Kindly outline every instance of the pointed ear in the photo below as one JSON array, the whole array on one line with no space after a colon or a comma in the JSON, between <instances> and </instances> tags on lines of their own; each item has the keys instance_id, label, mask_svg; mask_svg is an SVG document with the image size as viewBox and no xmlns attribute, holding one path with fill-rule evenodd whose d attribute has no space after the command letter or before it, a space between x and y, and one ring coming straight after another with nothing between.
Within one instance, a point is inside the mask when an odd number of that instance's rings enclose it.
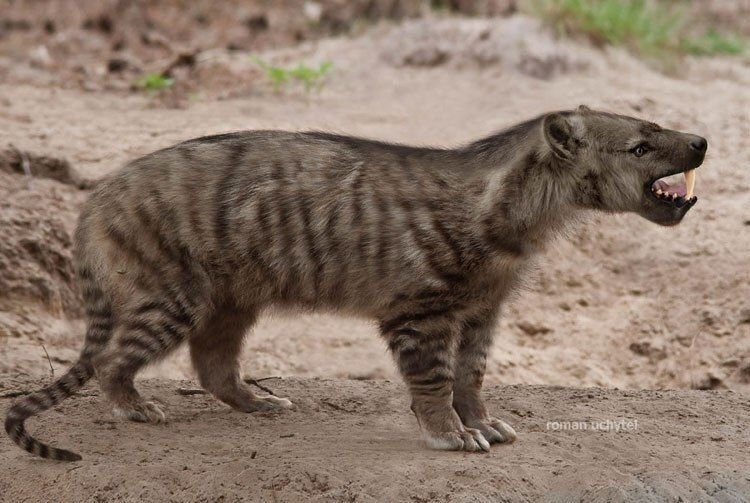
<instances>
[{"instance_id":1,"label":"pointed ear","mask_svg":"<svg viewBox=\"0 0 750 503\"><path fill-rule=\"evenodd\" d=\"M567 117L559 113L553 113L544 117L543 124L543 130L545 139L555 156L561 159L570 160L573 156L573 150L575 145L573 127Z\"/></svg>"}]
</instances>

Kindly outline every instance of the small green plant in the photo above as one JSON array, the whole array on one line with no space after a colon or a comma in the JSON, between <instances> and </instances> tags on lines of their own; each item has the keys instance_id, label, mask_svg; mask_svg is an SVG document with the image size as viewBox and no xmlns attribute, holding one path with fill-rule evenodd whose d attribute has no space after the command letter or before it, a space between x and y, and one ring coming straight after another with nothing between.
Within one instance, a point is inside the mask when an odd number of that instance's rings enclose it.
<instances>
[{"instance_id":1,"label":"small green plant","mask_svg":"<svg viewBox=\"0 0 750 503\"><path fill-rule=\"evenodd\" d=\"M302 64L300 64L290 70L289 71L290 76L303 84L306 92L309 92L322 84L322 79L329 73L333 66L330 60L322 63L316 68L312 68Z\"/></svg>"},{"instance_id":2,"label":"small green plant","mask_svg":"<svg viewBox=\"0 0 750 503\"><path fill-rule=\"evenodd\" d=\"M156 92L168 88L174 83L174 79L171 78L160 73L148 73L136 82L137 87L148 92Z\"/></svg>"},{"instance_id":3,"label":"small green plant","mask_svg":"<svg viewBox=\"0 0 750 503\"><path fill-rule=\"evenodd\" d=\"M286 68L273 65L255 56L254 60L261 68L271 83L275 92L279 92L284 85L293 80L302 84L306 92L309 93L315 89L320 89L323 84L323 78L329 73L333 66L332 62L328 61L323 62L317 67L311 67L301 63L294 67Z\"/></svg>"},{"instance_id":4,"label":"small green plant","mask_svg":"<svg viewBox=\"0 0 750 503\"><path fill-rule=\"evenodd\" d=\"M255 56L254 60L264 72L266 76L271 82L275 91L279 92L283 84L285 84L289 79L289 72L283 68L274 66Z\"/></svg>"},{"instance_id":5,"label":"small green plant","mask_svg":"<svg viewBox=\"0 0 750 503\"><path fill-rule=\"evenodd\" d=\"M725 35L720 33L715 30L712 30L701 37L691 38L687 38L683 43L683 47L686 52L697 55L712 55L716 54L739 55L745 54L748 48L747 42L743 39L735 35Z\"/></svg>"}]
</instances>

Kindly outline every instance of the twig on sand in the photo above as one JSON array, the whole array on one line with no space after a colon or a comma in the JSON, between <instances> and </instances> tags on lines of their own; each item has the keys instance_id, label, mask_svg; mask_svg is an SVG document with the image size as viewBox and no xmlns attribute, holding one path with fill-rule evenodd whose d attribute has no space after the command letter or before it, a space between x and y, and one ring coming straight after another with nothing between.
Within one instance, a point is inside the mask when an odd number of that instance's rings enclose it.
<instances>
[{"instance_id":1,"label":"twig on sand","mask_svg":"<svg viewBox=\"0 0 750 503\"><path fill-rule=\"evenodd\" d=\"M269 377L261 378L257 379L245 378L244 382L255 386L267 393L274 395L276 394L269 388L260 384L261 380L262 381L273 379L282 379L278 376L273 376ZM200 395L207 394L206 390L194 388L179 388L175 391L179 394L185 396Z\"/></svg>"},{"instance_id":2,"label":"twig on sand","mask_svg":"<svg viewBox=\"0 0 750 503\"><path fill-rule=\"evenodd\" d=\"M0 398L13 398L30 394L31 392L32 391L24 390L11 390L13 391L8 391L0 393Z\"/></svg>"},{"instance_id":3,"label":"twig on sand","mask_svg":"<svg viewBox=\"0 0 750 503\"><path fill-rule=\"evenodd\" d=\"M35 390L9 390L11 391L1 392L0 395L0 399L8 398L12 398L29 395L35 392ZM96 391L88 392L80 391L75 393L75 396L84 397L99 396Z\"/></svg>"},{"instance_id":4,"label":"twig on sand","mask_svg":"<svg viewBox=\"0 0 750 503\"><path fill-rule=\"evenodd\" d=\"M21 162L22 168L27 179L27 182L30 186L33 175L31 171L30 165L30 161L28 155L23 151L18 151L21 158Z\"/></svg>"},{"instance_id":5,"label":"twig on sand","mask_svg":"<svg viewBox=\"0 0 750 503\"><path fill-rule=\"evenodd\" d=\"M199 395L207 394L206 390L201 389L185 388L179 388L175 391L179 394L184 396Z\"/></svg>"},{"instance_id":6,"label":"twig on sand","mask_svg":"<svg viewBox=\"0 0 750 503\"><path fill-rule=\"evenodd\" d=\"M51 376L55 377L54 376L54 369L49 355L46 349L46 348L42 342L40 342L40 344L45 354L50 368Z\"/></svg>"},{"instance_id":7,"label":"twig on sand","mask_svg":"<svg viewBox=\"0 0 750 503\"><path fill-rule=\"evenodd\" d=\"M276 394L269 388L260 384L258 382L273 379L281 379L277 376L271 376L273 377L268 377L257 379L244 378L244 382L253 385L266 392L272 395Z\"/></svg>"}]
</instances>

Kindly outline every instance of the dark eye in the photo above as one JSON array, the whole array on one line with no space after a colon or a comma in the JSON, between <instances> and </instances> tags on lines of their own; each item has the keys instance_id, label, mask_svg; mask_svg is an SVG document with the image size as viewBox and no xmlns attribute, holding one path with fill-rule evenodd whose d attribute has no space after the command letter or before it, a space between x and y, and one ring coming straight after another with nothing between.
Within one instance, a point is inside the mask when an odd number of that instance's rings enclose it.
<instances>
[{"instance_id":1,"label":"dark eye","mask_svg":"<svg viewBox=\"0 0 750 503\"><path fill-rule=\"evenodd\" d=\"M646 153L647 153L649 149L647 145L645 144L640 144L631 150L632 153L637 157L641 157Z\"/></svg>"}]
</instances>

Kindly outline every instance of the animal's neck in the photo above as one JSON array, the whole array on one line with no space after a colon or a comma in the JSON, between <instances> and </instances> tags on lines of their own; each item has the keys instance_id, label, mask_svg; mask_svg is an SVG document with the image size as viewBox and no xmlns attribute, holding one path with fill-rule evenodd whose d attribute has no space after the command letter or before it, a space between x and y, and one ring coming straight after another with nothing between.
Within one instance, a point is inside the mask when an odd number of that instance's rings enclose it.
<instances>
[{"instance_id":1,"label":"animal's neck","mask_svg":"<svg viewBox=\"0 0 750 503\"><path fill-rule=\"evenodd\" d=\"M533 121L473 144L468 149L481 145L481 152L475 152L475 167L481 175L482 193L475 214L484 232L488 244L498 251L519 255L527 255L542 248L550 239L565 228L567 223L574 219L574 210L571 200L573 192L573 180L565 174L570 172L571 167L554 157L541 136L538 121Z\"/></svg>"}]
</instances>

